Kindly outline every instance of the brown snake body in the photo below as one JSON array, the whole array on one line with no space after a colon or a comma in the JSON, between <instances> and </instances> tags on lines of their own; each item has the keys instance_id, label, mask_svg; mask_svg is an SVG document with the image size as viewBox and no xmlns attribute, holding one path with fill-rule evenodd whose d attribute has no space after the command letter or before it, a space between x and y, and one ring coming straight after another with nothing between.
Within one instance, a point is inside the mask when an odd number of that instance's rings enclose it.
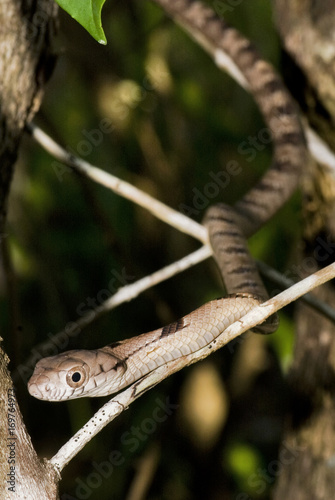
<instances>
[{"instance_id":1,"label":"brown snake body","mask_svg":"<svg viewBox=\"0 0 335 500\"><path fill-rule=\"evenodd\" d=\"M254 262L247 249L246 239L275 214L297 187L301 170L306 158L306 151L303 133L295 106L280 79L271 66L260 57L250 42L234 29L229 26L208 7L197 1L187 0L154 0L195 38L201 38L212 50L221 49L230 56L243 74L272 134L274 151L272 164L263 177L233 208L222 204L215 205L208 210L204 218L204 223L208 229L211 244L228 292L234 296L209 302L171 325L93 351L75 350L40 360L28 384L29 393L40 399L58 401L87 396L101 396L114 393L142 377L159 366L169 361L196 351L210 343L232 323L244 315L267 296ZM256 329L262 333L269 333L277 328L277 320L273 318Z\"/></svg>"},{"instance_id":2,"label":"brown snake body","mask_svg":"<svg viewBox=\"0 0 335 500\"><path fill-rule=\"evenodd\" d=\"M137 336L127 340L111 344L103 348L95 350L75 350L40 360L36 366L34 374L29 382L29 392L35 397L52 401L56 401L87 396L102 396L114 393L137 380L164 363L196 351L208 344L231 324L236 321L259 303L254 297L241 295L233 298L224 298L211 301L175 322L157 330ZM80 374L79 381L73 380L73 374Z\"/></svg>"}]
</instances>

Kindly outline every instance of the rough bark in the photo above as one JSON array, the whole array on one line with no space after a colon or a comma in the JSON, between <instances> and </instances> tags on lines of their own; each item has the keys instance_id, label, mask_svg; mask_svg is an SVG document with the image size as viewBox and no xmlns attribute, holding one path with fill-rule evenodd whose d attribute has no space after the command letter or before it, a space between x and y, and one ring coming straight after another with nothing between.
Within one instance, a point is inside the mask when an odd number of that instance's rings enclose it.
<instances>
[{"instance_id":1,"label":"rough bark","mask_svg":"<svg viewBox=\"0 0 335 500\"><path fill-rule=\"evenodd\" d=\"M335 429L334 425L335 417L335 379L334 375L335 357L335 333L333 324L308 308L301 306L297 315L297 325L294 363L290 374L289 381L292 392L292 408L284 439L284 447L294 451L288 461L282 460L281 464L282 468L275 490L274 499L279 500L285 499L290 500L324 500L333 498L335 487L334 462L335 436ZM335 299L335 293L330 286L324 286L315 293L319 299L334 303Z\"/></svg>"},{"instance_id":2,"label":"rough bark","mask_svg":"<svg viewBox=\"0 0 335 500\"><path fill-rule=\"evenodd\" d=\"M273 496L274 500L325 500L333 497L335 488L334 461L335 439L335 376L335 325L310 309L300 305L295 322L297 326L293 367L288 378L292 393L292 405L283 442L282 452L286 447L295 451L290 460L282 460L280 473ZM305 87L295 94L314 127L327 139L331 138L335 121L335 34L333 29L335 18L335 2L326 2L276 0L275 5L277 23L286 48L304 76ZM334 173L315 164L306 170L302 186L304 206L303 228L304 252L300 257L302 276L334 261L335 252L333 243L335 234L334 222L335 200L335 190ZM335 301L335 289L330 283L314 292L319 298L332 305Z\"/></svg>"},{"instance_id":3,"label":"rough bark","mask_svg":"<svg viewBox=\"0 0 335 500\"><path fill-rule=\"evenodd\" d=\"M53 68L55 59L51 51L51 39L53 34L56 12L56 4L51 0L1 0L0 5L0 145L0 234L3 233L6 216L6 212L10 183L12 178L14 165L17 156L19 142L26 124L38 110L44 85Z\"/></svg>"},{"instance_id":4,"label":"rough bark","mask_svg":"<svg viewBox=\"0 0 335 500\"><path fill-rule=\"evenodd\" d=\"M324 0L320 2L312 0L275 0L274 5L276 22L285 47L300 68L305 78L305 88L302 88L300 79L296 88L297 98L304 107L315 127L321 130L334 149L335 143L334 137L335 115L335 33L334 29L335 21L335 10L333 0ZM292 76L296 79L300 77L296 74Z\"/></svg>"},{"instance_id":5,"label":"rough bark","mask_svg":"<svg viewBox=\"0 0 335 500\"><path fill-rule=\"evenodd\" d=\"M48 500L57 498L57 485L59 479L54 469L46 462L40 461L34 449L24 424L7 367L8 358L0 348L0 392L1 396L0 415L0 497L3 499L13 499L35 498Z\"/></svg>"},{"instance_id":6,"label":"rough bark","mask_svg":"<svg viewBox=\"0 0 335 500\"><path fill-rule=\"evenodd\" d=\"M57 8L53 0L1 0L0 5L0 181L0 238L4 236L9 190L21 137L27 122L32 119L39 107L44 86L54 64L54 58L51 52L51 41L54 31ZM46 463L42 463L37 456L25 427L15 395L11 378L7 368L8 358L0 348L0 497L14 499L32 498L53 499L57 497L57 485L58 479L55 471Z\"/></svg>"}]
</instances>

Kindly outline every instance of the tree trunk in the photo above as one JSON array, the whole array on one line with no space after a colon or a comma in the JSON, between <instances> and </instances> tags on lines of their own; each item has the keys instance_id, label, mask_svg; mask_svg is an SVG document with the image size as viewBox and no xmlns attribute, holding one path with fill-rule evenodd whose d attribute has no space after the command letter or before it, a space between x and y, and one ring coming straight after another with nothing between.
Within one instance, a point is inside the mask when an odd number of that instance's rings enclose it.
<instances>
[{"instance_id":1,"label":"tree trunk","mask_svg":"<svg viewBox=\"0 0 335 500\"><path fill-rule=\"evenodd\" d=\"M55 59L51 52L51 39L55 28L56 4L51 0L1 0L0 5L0 149L0 235L3 234L10 183L12 178L14 165L17 157L19 142L26 124L34 116L40 105L42 92L45 83L52 71Z\"/></svg>"},{"instance_id":2,"label":"tree trunk","mask_svg":"<svg viewBox=\"0 0 335 500\"><path fill-rule=\"evenodd\" d=\"M281 469L274 493L274 500L326 500L333 498L335 489L335 429L334 425L335 417L335 325L305 306L301 304L298 309L294 360L289 377L289 382L292 392L292 405L283 442L282 454L286 448L295 450L289 461L282 455ZM332 136L335 119L335 52L334 35L335 7L331 1L323 2L276 0L275 5L277 23L286 48L300 69L305 79L305 90L301 86L301 75L296 71L291 79L300 83L293 92L315 128L327 141ZM300 258L301 278L317 269L334 261L334 200L335 196L334 173L315 164L306 169L302 185L304 210L303 225L304 251ZM330 283L315 291L316 297L330 304L335 304L335 290ZM334 138L331 145L334 150Z\"/></svg>"},{"instance_id":3,"label":"tree trunk","mask_svg":"<svg viewBox=\"0 0 335 500\"><path fill-rule=\"evenodd\" d=\"M20 142L26 124L34 116L40 105L42 93L45 83L52 71L55 59L51 52L51 40L54 33L57 7L53 0L1 0L0 5L0 176L0 242L3 242L10 185ZM8 359L5 353L0 348L0 393L1 397L0 416L0 485L0 497L6 499L21 499L26 498L53 499L57 497L57 488L58 478L56 472L47 463L43 463L38 459L24 424L7 367Z\"/></svg>"},{"instance_id":4,"label":"tree trunk","mask_svg":"<svg viewBox=\"0 0 335 500\"><path fill-rule=\"evenodd\" d=\"M26 498L51 499L57 499L57 489L58 477L54 470L47 462L43 463L39 460L31 442L30 437L26 430L16 398L11 379L7 369L8 358L0 348L0 392L1 396L0 419L0 461L1 465L0 470L0 479L1 483L0 496L3 499L22 499Z\"/></svg>"}]
</instances>

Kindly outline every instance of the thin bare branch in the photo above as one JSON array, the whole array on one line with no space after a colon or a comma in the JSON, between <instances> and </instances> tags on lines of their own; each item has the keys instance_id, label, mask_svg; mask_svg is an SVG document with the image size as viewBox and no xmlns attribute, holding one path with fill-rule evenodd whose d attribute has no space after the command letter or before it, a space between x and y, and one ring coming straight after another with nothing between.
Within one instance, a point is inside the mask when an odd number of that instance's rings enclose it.
<instances>
[{"instance_id":1,"label":"thin bare branch","mask_svg":"<svg viewBox=\"0 0 335 500\"><path fill-rule=\"evenodd\" d=\"M129 183L120 179L113 175L94 166L82 159L67 151L63 148L47 134L34 124L29 124L29 131L34 139L47 151L55 158L69 167L78 173L98 183L138 205L150 212L154 216L182 232L191 236L199 240L206 245L208 241L207 230L200 224L181 213L171 208Z\"/></svg>"},{"instance_id":2,"label":"thin bare branch","mask_svg":"<svg viewBox=\"0 0 335 500\"><path fill-rule=\"evenodd\" d=\"M269 279L273 283L279 286L283 290L290 287L296 283L296 282L288 278L270 266L261 261L257 261L258 268L262 275ZM316 310L329 319L335 323L335 309L328 304L309 294L307 294L300 298L303 301L311 307Z\"/></svg>"}]
</instances>

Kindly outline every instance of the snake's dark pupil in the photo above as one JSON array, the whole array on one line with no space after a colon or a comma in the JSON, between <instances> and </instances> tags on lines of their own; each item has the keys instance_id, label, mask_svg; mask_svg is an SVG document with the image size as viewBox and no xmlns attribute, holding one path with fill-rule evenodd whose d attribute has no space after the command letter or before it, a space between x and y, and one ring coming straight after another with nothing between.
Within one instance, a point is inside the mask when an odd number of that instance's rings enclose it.
<instances>
[{"instance_id":1,"label":"snake's dark pupil","mask_svg":"<svg viewBox=\"0 0 335 500\"><path fill-rule=\"evenodd\" d=\"M79 382L81 378L81 374L78 372L76 372L72 374L72 378L71 376L73 382Z\"/></svg>"}]
</instances>

